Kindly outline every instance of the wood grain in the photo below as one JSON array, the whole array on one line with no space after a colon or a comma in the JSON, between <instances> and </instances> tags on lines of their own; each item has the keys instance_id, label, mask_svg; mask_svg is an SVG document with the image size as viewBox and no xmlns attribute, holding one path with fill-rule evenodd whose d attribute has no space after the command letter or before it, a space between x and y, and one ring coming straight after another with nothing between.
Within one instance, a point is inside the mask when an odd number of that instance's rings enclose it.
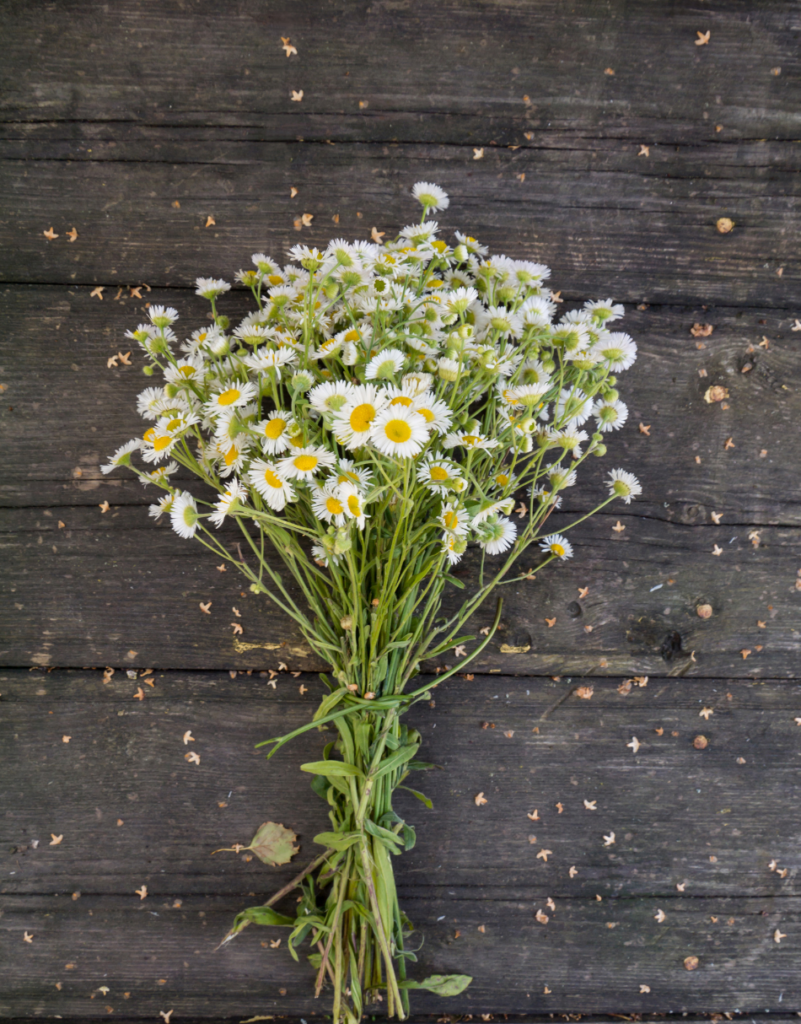
<instances>
[{"instance_id":1,"label":"wood grain","mask_svg":"<svg viewBox=\"0 0 801 1024\"><path fill-rule=\"evenodd\" d=\"M396 862L402 903L425 940L419 972L466 970L477 982L462 999L445 1004L416 1000L420 1012L673 1011L700 1005L749 1011L799 1004L795 949L799 931L794 805L797 795L799 685L710 679L690 690L680 680L655 679L623 696L613 684L596 681L590 701L570 694L577 682L479 677L445 683L434 708L420 706L407 719L424 733L425 754L443 766L416 782L434 799L433 812L400 793L395 804L418 829L418 846ZM216 846L247 841L262 819L281 821L300 833L299 865L315 855L311 835L325 825L324 805L313 797L297 765L318 753L327 736L308 734L268 763L251 747L266 735L307 722L320 683L279 674L275 691L258 675L158 673L143 702L133 700L134 683L119 673L105 686L100 673L3 673L0 735L7 769L2 829L4 914L0 922L5 962L15 965L0 1000L4 1014L91 1014L90 995L103 983L112 991L101 1002L133 1018L173 1007L182 1014L310 1013L306 968L261 945L282 933L252 929L223 952L212 952L236 911L279 888L298 868L274 870L232 854L209 855ZM182 735L189 728L202 763L187 765ZM682 965L686 955L699 955L702 968L690 975ZM691 739L702 731L710 742L697 751ZM633 732L643 744L635 754L627 745ZM489 802L477 809L473 797L481 790ZM549 914L547 925L533 919L537 909ZM134 891L144 884L150 893L143 902ZM57 847L49 846L51 833L64 835Z\"/></svg>"}]
</instances>

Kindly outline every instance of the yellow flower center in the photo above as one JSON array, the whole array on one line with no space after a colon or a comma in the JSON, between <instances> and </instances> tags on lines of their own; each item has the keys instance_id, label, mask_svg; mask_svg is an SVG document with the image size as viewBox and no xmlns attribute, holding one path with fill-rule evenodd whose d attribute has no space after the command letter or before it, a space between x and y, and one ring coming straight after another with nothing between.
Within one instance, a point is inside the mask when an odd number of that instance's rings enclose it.
<instances>
[{"instance_id":1,"label":"yellow flower center","mask_svg":"<svg viewBox=\"0 0 801 1024\"><path fill-rule=\"evenodd\" d=\"M415 411L419 413L425 419L427 423L431 423L435 420L435 416L433 412L426 408L418 407Z\"/></svg>"},{"instance_id":2,"label":"yellow flower center","mask_svg":"<svg viewBox=\"0 0 801 1024\"><path fill-rule=\"evenodd\" d=\"M499 474L495 477L496 483L502 487L506 487L509 482L509 477L505 474Z\"/></svg>"},{"instance_id":3,"label":"yellow flower center","mask_svg":"<svg viewBox=\"0 0 801 1024\"><path fill-rule=\"evenodd\" d=\"M368 430L376 414L376 409L372 404L364 403L354 408L350 415L349 420L351 428L355 433L363 433Z\"/></svg>"},{"instance_id":4,"label":"yellow flower center","mask_svg":"<svg viewBox=\"0 0 801 1024\"><path fill-rule=\"evenodd\" d=\"M359 478L357 474L343 471L338 475L337 481L339 485L340 484L350 482L357 484L359 483Z\"/></svg>"},{"instance_id":5,"label":"yellow flower center","mask_svg":"<svg viewBox=\"0 0 801 1024\"><path fill-rule=\"evenodd\" d=\"M355 328L348 331L345 335L344 340L347 342L356 342L360 340L360 334Z\"/></svg>"},{"instance_id":6,"label":"yellow flower center","mask_svg":"<svg viewBox=\"0 0 801 1024\"><path fill-rule=\"evenodd\" d=\"M275 489L282 489L284 485L283 482L272 469L268 468L264 470L264 480L269 486Z\"/></svg>"},{"instance_id":7,"label":"yellow flower center","mask_svg":"<svg viewBox=\"0 0 801 1024\"><path fill-rule=\"evenodd\" d=\"M273 286L277 286L283 283L283 279L280 275L272 274L267 277L268 282Z\"/></svg>"},{"instance_id":8,"label":"yellow flower center","mask_svg":"<svg viewBox=\"0 0 801 1024\"><path fill-rule=\"evenodd\" d=\"M463 435L462 438L463 443L468 446L472 446L476 444L480 441L480 437L475 435Z\"/></svg>"},{"instance_id":9,"label":"yellow flower center","mask_svg":"<svg viewBox=\"0 0 801 1024\"><path fill-rule=\"evenodd\" d=\"M295 447L303 447L304 443L302 432L294 435L290 439L290 444Z\"/></svg>"},{"instance_id":10,"label":"yellow flower center","mask_svg":"<svg viewBox=\"0 0 801 1024\"><path fill-rule=\"evenodd\" d=\"M195 367L191 365L183 365L178 368L180 373L187 378L191 377L195 372Z\"/></svg>"},{"instance_id":11,"label":"yellow flower center","mask_svg":"<svg viewBox=\"0 0 801 1024\"><path fill-rule=\"evenodd\" d=\"M402 395L396 397L391 400L390 404L391 406L400 405L408 407L413 404L413 400L407 396Z\"/></svg>"},{"instance_id":12,"label":"yellow flower center","mask_svg":"<svg viewBox=\"0 0 801 1024\"><path fill-rule=\"evenodd\" d=\"M166 429L169 431L174 431L179 426L181 422L181 418L173 418L167 425Z\"/></svg>"},{"instance_id":13,"label":"yellow flower center","mask_svg":"<svg viewBox=\"0 0 801 1024\"><path fill-rule=\"evenodd\" d=\"M151 427L144 433L143 438L146 442L152 442L156 434L155 428Z\"/></svg>"},{"instance_id":14,"label":"yellow flower center","mask_svg":"<svg viewBox=\"0 0 801 1024\"><path fill-rule=\"evenodd\" d=\"M565 548L561 544L557 543L552 543L550 547L551 552L559 557L563 557L565 553Z\"/></svg>"},{"instance_id":15,"label":"yellow flower center","mask_svg":"<svg viewBox=\"0 0 801 1024\"><path fill-rule=\"evenodd\" d=\"M207 332L201 332L198 336L198 341L201 342L205 341L207 337Z\"/></svg>"},{"instance_id":16,"label":"yellow flower center","mask_svg":"<svg viewBox=\"0 0 801 1024\"><path fill-rule=\"evenodd\" d=\"M458 526L459 522L457 513L454 511L447 511L442 518L446 529L453 530Z\"/></svg>"},{"instance_id":17,"label":"yellow flower center","mask_svg":"<svg viewBox=\"0 0 801 1024\"><path fill-rule=\"evenodd\" d=\"M237 458L238 454L236 447L232 445L224 457L225 464L230 466Z\"/></svg>"},{"instance_id":18,"label":"yellow flower center","mask_svg":"<svg viewBox=\"0 0 801 1024\"><path fill-rule=\"evenodd\" d=\"M328 512L334 515L342 514L344 510L342 503L336 498L332 496L326 497L326 508Z\"/></svg>"},{"instance_id":19,"label":"yellow flower center","mask_svg":"<svg viewBox=\"0 0 801 1024\"><path fill-rule=\"evenodd\" d=\"M430 479L436 481L440 481L440 482L448 480L449 476L448 471L444 468L440 466L432 466L429 471Z\"/></svg>"},{"instance_id":20,"label":"yellow flower center","mask_svg":"<svg viewBox=\"0 0 801 1024\"><path fill-rule=\"evenodd\" d=\"M350 495L347 499L348 510L349 510L352 516L357 517L361 516L362 512L358 496L354 495Z\"/></svg>"},{"instance_id":21,"label":"yellow flower center","mask_svg":"<svg viewBox=\"0 0 801 1024\"><path fill-rule=\"evenodd\" d=\"M295 468L302 472L309 472L315 469L318 464L319 460L316 456L305 454L297 457L292 461Z\"/></svg>"},{"instance_id":22,"label":"yellow flower center","mask_svg":"<svg viewBox=\"0 0 801 1024\"><path fill-rule=\"evenodd\" d=\"M222 406L227 406L232 404L240 398L241 393L239 389L235 388L230 388L218 396L218 404Z\"/></svg>"},{"instance_id":23,"label":"yellow flower center","mask_svg":"<svg viewBox=\"0 0 801 1024\"><path fill-rule=\"evenodd\" d=\"M157 436L153 442L153 446L156 451L161 451L168 447L172 440L170 436Z\"/></svg>"},{"instance_id":24,"label":"yellow flower center","mask_svg":"<svg viewBox=\"0 0 801 1024\"><path fill-rule=\"evenodd\" d=\"M270 420L265 427L265 435L272 440L276 440L280 437L287 425L284 419L277 417Z\"/></svg>"},{"instance_id":25,"label":"yellow flower center","mask_svg":"<svg viewBox=\"0 0 801 1024\"><path fill-rule=\"evenodd\" d=\"M399 419L394 419L386 422L384 429L385 436L394 443L400 444L409 440L412 434L412 429L407 421Z\"/></svg>"}]
</instances>

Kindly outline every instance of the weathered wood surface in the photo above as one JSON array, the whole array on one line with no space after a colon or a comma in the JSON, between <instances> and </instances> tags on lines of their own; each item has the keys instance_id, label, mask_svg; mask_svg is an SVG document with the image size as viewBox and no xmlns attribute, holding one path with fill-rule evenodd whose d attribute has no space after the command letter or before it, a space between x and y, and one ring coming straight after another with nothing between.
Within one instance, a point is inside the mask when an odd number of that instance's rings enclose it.
<instances>
[{"instance_id":1,"label":"weathered wood surface","mask_svg":"<svg viewBox=\"0 0 801 1024\"><path fill-rule=\"evenodd\" d=\"M613 683L595 681L591 700L578 698L571 683L498 676L445 682L433 709L423 703L408 718L423 731L426 754L444 769L425 773L418 783L434 800L433 812L400 793L395 804L418 829L418 846L396 862L402 902L425 939L419 971L465 970L477 981L463 997L446 1002L415 1000L420 1012L681 1011L690 1008L780 1011L801 1001L797 963L799 928L797 787L801 686L709 679L690 689L679 680L655 679L623 696ZM132 697L138 684L119 673L105 686L98 673L5 673L0 676L5 812L1 825L4 962L13 966L0 999L5 1014L90 1014L106 1003L123 1016L152 1015L175 1006L176 1016L265 1012L312 1013L307 968L261 945L282 932L252 928L223 952L213 953L234 912L284 885L298 866L272 870L234 854L209 855L217 847L247 841L261 820L280 820L300 833L299 866L315 856L311 836L326 825L323 803L313 798L297 765L319 752L327 736L308 733L267 764L253 745L264 737L305 723L320 683L280 673L274 691L257 675L159 673L141 704ZM202 763L187 764L182 736L189 728ZM689 975L682 963L688 954L701 957L700 970ZM701 733L710 741L701 751L691 741ZM534 919L538 908L550 916L547 925ZM627 745L634 734L643 745L635 752ZM149 894L143 902L134 891L144 884ZM476 808L478 791L489 801Z\"/></svg>"},{"instance_id":2,"label":"weathered wood surface","mask_svg":"<svg viewBox=\"0 0 801 1024\"><path fill-rule=\"evenodd\" d=\"M794 242L798 232L798 143L746 143L730 146L710 144L700 156L694 147L669 147L640 158L638 144L618 140L582 141L576 149L540 148L484 148L484 157L476 162L472 148L442 144L394 145L184 141L185 131L175 131L169 161L152 161L152 139L139 137L132 148L149 148L151 159L94 159L94 146L78 140L61 159L54 159L54 144L28 137L22 159L6 158L0 170L7 211L0 236L12 248L0 256L0 273L5 281L105 285L188 286L201 271L230 274L247 264L253 251L272 251L276 257L298 241L325 245L333 234L369 238L372 225L392 235L416 216L408 190L417 179L436 179L452 196L451 206L438 219L444 230L470 230L494 251L547 263L554 270L553 286L568 300L613 292L617 301L733 305L794 310L801 270ZM722 235L714 225L724 215L735 221L734 231ZM298 232L292 225L305 212L315 216L311 227ZM52 225L59 237L50 241L41 234ZM14 126L13 133L31 136L31 129ZM73 243L65 236L74 226L79 234ZM217 221L214 228L203 227L209 214ZM715 158L719 148L726 155L720 167Z\"/></svg>"},{"instance_id":3,"label":"weathered wood surface","mask_svg":"<svg viewBox=\"0 0 801 1024\"><path fill-rule=\"evenodd\" d=\"M210 850L249 835L266 816L297 828L305 858L326 818L296 767L322 740L309 735L266 766L251 744L310 715L321 684L280 674L275 692L257 672L267 667L315 669L295 629L201 552L146 516L151 494L120 473L102 478L98 463L139 429L133 399L145 385L137 352L130 367L106 368L148 300L177 305L186 323L206 310L190 291L198 273L231 276L254 252L397 229L415 216L407 189L417 179L438 180L453 196L442 227L469 229L495 250L548 263L566 306L613 294L642 355L622 386L631 421L564 504L573 513L590 508L608 467L624 465L644 481L643 498L578 527L576 559L508 592L501 633L476 668L498 674L451 682L411 716L443 770L423 779L437 809L397 802L418 826L419 846L397 862L404 905L426 938L419 971L468 970L477 981L457 1002L417 996L417 1013L671 1013L801 1011L798 969L797 813L799 601L798 343L799 4L774 0L749 6L506 0L214 4L207 0L72 0L68 4L5 4L0 107L0 420L2 424L0 665L116 666L109 686L98 671L0 671L3 759L2 882L0 1013L141 1019L174 1008L177 1020L263 1014L319 1015L325 1007L309 998L309 973L252 928L229 949L212 952L236 911L290 876ZM141 704L125 669L254 669L253 675L158 671ZM236 650L229 625L232 606L241 609L245 643L281 645ZM180 736L191 725L202 764L187 765ZM648 687L617 692L621 676L651 673ZM596 690L590 702L568 696L581 674ZM711 384L730 389L725 405L702 400ZM532 916L550 896L558 907L544 926ZM691 337L694 322L713 324L711 337ZM730 235L715 230L721 215L736 221ZM300 213L313 213L312 228L293 229ZM279 37L288 36L299 52L287 59Z\"/></svg>"}]
</instances>

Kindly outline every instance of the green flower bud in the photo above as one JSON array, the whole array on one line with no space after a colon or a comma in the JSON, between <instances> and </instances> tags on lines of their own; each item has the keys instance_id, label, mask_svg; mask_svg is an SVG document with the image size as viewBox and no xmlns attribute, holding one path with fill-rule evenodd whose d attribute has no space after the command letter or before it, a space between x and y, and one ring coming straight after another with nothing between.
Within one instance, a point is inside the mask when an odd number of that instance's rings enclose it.
<instances>
[{"instance_id":1,"label":"green flower bud","mask_svg":"<svg viewBox=\"0 0 801 1024\"><path fill-rule=\"evenodd\" d=\"M619 392L614 388L610 387L602 392L602 396L604 401L611 402L619 400Z\"/></svg>"},{"instance_id":2,"label":"green flower bud","mask_svg":"<svg viewBox=\"0 0 801 1024\"><path fill-rule=\"evenodd\" d=\"M143 374L148 377L152 376L154 372L154 368L150 365L145 365L142 369Z\"/></svg>"},{"instance_id":3,"label":"green flower bud","mask_svg":"<svg viewBox=\"0 0 801 1024\"><path fill-rule=\"evenodd\" d=\"M600 457L604 456L608 450L605 444L600 443L592 448L592 452L595 456Z\"/></svg>"},{"instance_id":4,"label":"green flower bud","mask_svg":"<svg viewBox=\"0 0 801 1024\"><path fill-rule=\"evenodd\" d=\"M174 398L179 391L179 389L176 385L172 383L165 384L165 393L168 398Z\"/></svg>"},{"instance_id":5,"label":"green flower bud","mask_svg":"<svg viewBox=\"0 0 801 1024\"><path fill-rule=\"evenodd\" d=\"M290 380L290 385L293 391L305 393L313 386L314 380L311 374L305 371L299 371L294 374Z\"/></svg>"},{"instance_id":6,"label":"green flower bud","mask_svg":"<svg viewBox=\"0 0 801 1024\"><path fill-rule=\"evenodd\" d=\"M226 316L222 315L218 315L215 320L215 324L223 330L227 330L230 325L230 319Z\"/></svg>"}]
</instances>

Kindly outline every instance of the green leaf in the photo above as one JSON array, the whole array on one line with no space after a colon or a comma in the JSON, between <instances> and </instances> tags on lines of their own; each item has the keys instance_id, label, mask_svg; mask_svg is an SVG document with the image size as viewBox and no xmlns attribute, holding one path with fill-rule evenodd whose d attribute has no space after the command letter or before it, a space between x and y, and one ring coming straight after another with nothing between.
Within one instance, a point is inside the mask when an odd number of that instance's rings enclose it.
<instances>
[{"instance_id":1,"label":"green leaf","mask_svg":"<svg viewBox=\"0 0 801 1024\"><path fill-rule=\"evenodd\" d=\"M329 832L324 832L315 835L313 841L317 844L339 851L344 851L361 839L358 832L343 833Z\"/></svg>"},{"instance_id":2,"label":"green leaf","mask_svg":"<svg viewBox=\"0 0 801 1024\"><path fill-rule=\"evenodd\" d=\"M411 793L429 809L433 809L433 804L432 800L419 791L407 786L400 786L396 788L403 789Z\"/></svg>"},{"instance_id":3,"label":"green leaf","mask_svg":"<svg viewBox=\"0 0 801 1024\"><path fill-rule=\"evenodd\" d=\"M368 819L364 823L365 830L377 838L385 842L395 853L395 848L398 848L397 853L403 845L403 839L390 830L382 827L373 822Z\"/></svg>"},{"instance_id":4,"label":"green leaf","mask_svg":"<svg viewBox=\"0 0 801 1024\"><path fill-rule=\"evenodd\" d=\"M293 856L298 853L299 847L294 844L297 838L296 834L282 825L272 822L266 822L260 826L249 847L262 862L273 866L277 866L289 863Z\"/></svg>"},{"instance_id":5,"label":"green leaf","mask_svg":"<svg viewBox=\"0 0 801 1024\"><path fill-rule=\"evenodd\" d=\"M408 763L409 770L426 770L437 769L441 770L441 766L432 763L414 760Z\"/></svg>"},{"instance_id":6,"label":"green leaf","mask_svg":"<svg viewBox=\"0 0 801 1024\"><path fill-rule=\"evenodd\" d=\"M404 841L404 850L407 851L411 850L415 846L416 840L416 832L414 828L405 823L402 825L402 833Z\"/></svg>"},{"instance_id":7,"label":"green leaf","mask_svg":"<svg viewBox=\"0 0 801 1024\"><path fill-rule=\"evenodd\" d=\"M355 766L346 762L333 760L324 760L326 761L309 762L300 766L302 771L329 777L334 776L359 776L363 773Z\"/></svg>"},{"instance_id":8,"label":"green leaf","mask_svg":"<svg viewBox=\"0 0 801 1024\"><path fill-rule=\"evenodd\" d=\"M399 987L407 989L424 989L441 996L455 996L464 991L472 981L472 977L465 975L433 975L420 982L409 980L399 981Z\"/></svg>"},{"instance_id":9,"label":"green leaf","mask_svg":"<svg viewBox=\"0 0 801 1024\"><path fill-rule=\"evenodd\" d=\"M449 582L455 586L459 589L465 589L465 583L450 574L444 574L444 579Z\"/></svg>"},{"instance_id":10,"label":"green leaf","mask_svg":"<svg viewBox=\"0 0 801 1024\"><path fill-rule=\"evenodd\" d=\"M416 753L420 744L410 744L400 748L381 762L374 774L374 778L379 778L409 761Z\"/></svg>"},{"instance_id":11,"label":"green leaf","mask_svg":"<svg viewBox=\"0 0 801 1024\"><path fill-rule=\"evenodd\" d=\"M271 908L264 906L258 906L249 908L237 915L234 924L234 930L238 931L240 922L254 923L259 925L268 926L272 926L295 927L295 919L279 913Z\"/></svg>"}]
</instances>

